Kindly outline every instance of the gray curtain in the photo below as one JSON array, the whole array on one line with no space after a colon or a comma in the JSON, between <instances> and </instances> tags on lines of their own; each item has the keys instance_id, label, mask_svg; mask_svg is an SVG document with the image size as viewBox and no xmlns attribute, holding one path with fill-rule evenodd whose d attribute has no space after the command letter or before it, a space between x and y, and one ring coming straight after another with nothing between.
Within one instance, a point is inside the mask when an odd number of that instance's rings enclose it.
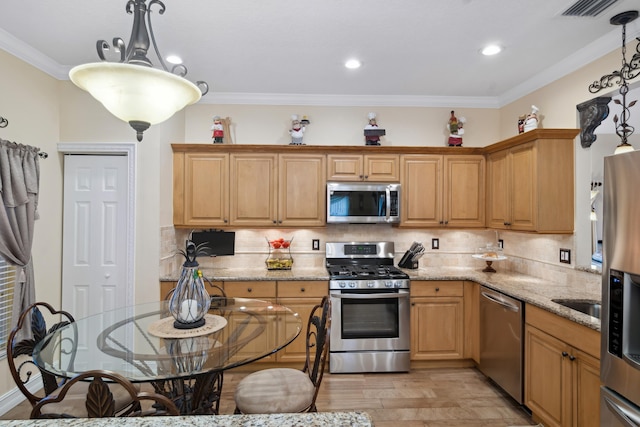
<instances>
[{"instance_id":1,"label":"gray curtain","mask_svg":"<svg viewBox=\"0 0 640 427\"><path fill-rule=\"evenodd\" d=\"M0 139L0 195L4 208L0 210L0 253L7 262L18 267L14 296L12 326L16 323L19 315L27 306L35 301L35 288L32 259L31 255L34 229L34 222L37 218L37 209L40 171L39 164L38 148L15 143Z\"/></svg>"}]
</instances>

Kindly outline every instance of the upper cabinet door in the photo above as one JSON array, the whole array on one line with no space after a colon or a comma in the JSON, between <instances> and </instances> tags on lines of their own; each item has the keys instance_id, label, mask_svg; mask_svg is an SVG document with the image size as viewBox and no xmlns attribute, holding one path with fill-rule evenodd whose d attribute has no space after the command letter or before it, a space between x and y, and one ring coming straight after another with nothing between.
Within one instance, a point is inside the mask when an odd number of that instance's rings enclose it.
<instances>
[{"instance_id":1,"label":"upper cabinet door","mask_svg":"<svg viewBox=\"0 0 640 427\"><path fill-rule=\"evenodd\" d=\"M341 181L362 181L364 178L363 155L335 154L327 154L328 168L328 180Z\"/></svg>"},{"instance_id":2,"label":"upper cabinet door","mask_svg":"<svg viewBox=\"0 0 640 427\"><path fill-rule=\"evenodd\" d=\"M174 153L174 221L175 225L198 226L221 226L228 225L229 213L228 172L229 168L229 155L223 153L219 154L213 153Z\"/></svg>"},{"instance_id":3,"label":"upper cabinet door","mask_svg":"<svg viewBox=\"0 0 640 427\"><path fill-rule=\"evenodd\" d=\"M272 226L277 224L277 194L278 190L277 171L277 154L232 154L230 158L230 224L236 226Z\"/></svg>"},{"instance_id":4,"label":"upper cabinet door","mask_svg":"<svg viewBox=\"0 0 640 427\"><path fill-rule=\"evenodd\" d=\"M443 155L402 155L401 162L402 190L401 197L401 226L430 227L439 227L442 223L442 169Z\"/></svg>"},{"instance_id":5,"label":"upper cabinet door","mask_svg":"<svg viewBox=\"0 0 640 427\"><path fill-rule=\"evenodd\" d=\"M364 180L378 182L400 182L399 159L399 155L389 155L377 154L375 155L364 155Z\"/></svg>"},{"instance_id":6,"label":"upper cabinet door","mask_svg":"<svg viewBox=\"0 0 640 427\"><path fill-rule=\"evenodd\" d=\"M443 217L448 227L485 227L485 158L481 155L446 155L444 159L444 189Z\"/></svg>"},{"instance_id":7,"label":"upper cabinet door","mask_svg":"<svg viewBox=\"0 0 640 427\"><path fill-rule=\"evenodd\" d=\"M279 183L278 208L278 224L285 226L323 226L326 222L326 164L324 155L302 154L280 154L278 164Z\"/></svg>"},{"instance_id":8,"label":"upper cabinet door","mask_svg":"<svg viewBox=\"0 0 640 427\"><path fill-rule=\"evenodd\" d=\"M487 160L487 226L493 228L503 229L508 227L511 217L510 168L510 154L509 150L503 150L498 152L488 155Z\"/></svg>"}]
</instances>

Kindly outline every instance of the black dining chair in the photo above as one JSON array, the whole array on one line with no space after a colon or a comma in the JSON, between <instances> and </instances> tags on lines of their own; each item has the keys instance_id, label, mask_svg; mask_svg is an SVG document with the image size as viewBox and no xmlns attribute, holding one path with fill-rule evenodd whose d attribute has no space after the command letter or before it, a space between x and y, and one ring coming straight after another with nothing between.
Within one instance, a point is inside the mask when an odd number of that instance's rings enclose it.
<instances>
[{"instance_id":1,"label":"black dining chair","mask_svg":"<svg viewBox=\"0 0 640 427\"><path fill-rule=\"evenodd\" d=\"M308 321L306 336L306 360L302 370L287 368L274 368L261 370L248 375L239 382L235 392L236 414L294 413L299 412L317 412L316 401L322 380L328 354L331 307L330 299L327 295L321 302L313 308Z\"/></svg>"},{"instance_id":2,"label":"black dining chair","mask_svg":"<svg viewBox=\"0 0 640 427\"><path fill-rule=\"evenodd\" d=\"M75 376L64 384L57 392L46 397L38 402L32 409L30 418L79 418L132 417L172 415L180 415L179 410L170 399L160 394L147 392L141 392L126 378L116 373L103 370L91 370ZM117 396L111 391L115 389L121 389L125 391L123 395ZM82 393L72 392L77 388L81 389Z\"/></svg>"},{"instance_id":3,"label":"black dining chair","mask_svg":"<svg viewBox=\"0 0 640 427\"><path fill-rule=\"evenodd\" d=\"M9 369L16 385L29 402L33 408L41 401L47 397L58 393L68 380L67 378L56 376L37 366L33 359L33 353L35 346L43 340L48 333L68 325L73 325L75 320L71 314L66 311L54 309L51 305L45 302L36 302L27 307L21 314L16 325L9 334L6 348L7 360ZM73 371L74 357L74 348L77 342L77 336L68 340L56 343L56 350L67 359L67 371ZM115 386L112 391L116 399L118 409L128 404L127 399L128 394L120 386ZM81 397L87 394L87 382L83 386L75 387L71 393ZM48 329L46 319L56 322Z\"/></svg>"},{"instance_id":4,"label":"black dining chair","mask_svg":"<svg viewBox=\"0 0 640 427\"><path fill-rule=\"evenodd\" d=\"M56 310L49 304L45 302L36 302L25 309L19 317L16 325L9 334L6 349L8 366L17 387L33 407L41 400L56 390L64 384L67 378L57 377L39 368L33 361L33 351L36 345L42 341L47 333L70 324L75 321L72 315L66 311ZM72 349L75 343L71 342L59 343L61 353L66 354L69 358L69 363L73 365L73 354ZM46 317L59 320L48 330L45 317L42 312L43 308L47 310ZM34 370L41 375L35 375ZM41 381L36 385L34 381ZM38 391L31 392L34 388Z\"/></svg>"}]
</instances>

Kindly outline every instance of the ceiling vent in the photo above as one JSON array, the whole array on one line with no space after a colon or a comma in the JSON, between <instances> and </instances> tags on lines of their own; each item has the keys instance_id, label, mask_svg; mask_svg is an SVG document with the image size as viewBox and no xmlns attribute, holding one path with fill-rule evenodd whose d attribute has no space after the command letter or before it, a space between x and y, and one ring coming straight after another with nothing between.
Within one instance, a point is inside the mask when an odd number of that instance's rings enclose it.
<instances>
[{"instance_id":1,"label":"ceiling vent","mask_svg":"<svg viewBox=\"0 0 640 427\"><path fill-rule=\"evenodd\" d=\"M597 16L609 7L614 4L618 2L618 0L579 0L562 13L562 16L593 17Z\"/></svg>"}]
</instances>

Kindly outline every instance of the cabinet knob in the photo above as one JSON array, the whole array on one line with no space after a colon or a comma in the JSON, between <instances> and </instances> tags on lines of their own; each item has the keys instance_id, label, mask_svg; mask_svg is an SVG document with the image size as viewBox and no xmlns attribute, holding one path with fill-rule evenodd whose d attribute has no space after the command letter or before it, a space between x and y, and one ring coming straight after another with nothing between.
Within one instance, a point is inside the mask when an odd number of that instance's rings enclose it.
<instances>
[{"instance_id":1,"label":"cabinet knob","mask_svg":"<svg viewBox=\"0 0 640 427\"><path fill-rule=\"evenodd\" d=\"M368 179L368 175L364 175L364 178L365 180Z\"/></svg>"},{"instance_id":2,"label":"cabinet knob","mask_svg":"<svg viewBox=\"0 0 640 427\"><path fill-rule=\"evenodd\" d=\"M570 361L574 361L576 358L575 356L571 355L570 354L569 359Z\"/></svg>"},{"instance_id":3,"label":"cabinet knob","mask_svg":"<svg viewBox=\"0 0 640 427\"><path fill-rule=\"evenodd\" d=\"M273 224L277 224L277 220L273 220L273 222L272 220Z\"/></svg>"},{"instance_id":4,"label":"cabinet knob","mask_svg":"<svg viewBox=\"0 0 640 427\"><path fill-rule=\"evenodd\" d=\"M564 351L561 353L563 357L567 357L568 355L569 354L565 351Z\"/></svg>"},{"instance_id":5,"label":"cabinet knob","mask_svg":"<svg viewBox=\"0 0 640 427\"><path fill-rule=\"evenodd\" d=\"M444 221L440 220L442 221L439 221L440 226L441 225L444 224Z\"/></svg>"},{"instance_id":6,"label":"cabinet knob","mask_svg":"<svg viewBox=\"0 0 640 427\"><path fill-rule=\"evenodd\" d=\"M301 290L301 292L305 292L307 290L303 287L299 290Z\"/></svg>"},{"instance_id":7,"label":"cabinet knob","mask_svg":"<svg viewBox=\"0 0 640 427\"><path fill-rule=\"evenodd\" d=\"M448 225L448 220L444 221L444 224L447 225Z\"/></svg>"},{"instance_id":8,"label":"cabinet knob","mask_svg":"<svg viewBox=\"0 0 640 427\"><path fill-rule=\"evenodd\" d=\"M228 221L227 219L223 219L223 221L225 224L229 222Z\"/></svg>"},{"instance_id":9,"label":"cabinet knob","mask_svg":"<svg viewBox=\"0 0 640 427\"><path fill-rule=\"evenodd\" d=\"M252 292L252 288L248 288L247 291L247 292L251 293Z\"/></svg>"},{"instance_id":10,"label":"cabinet knob","mask_svg":"<svg viewBox=\"0 0 640 427\"><path fill-rule=\"evenodd\" d=\"M438 287L436 287L435 290L437 292L439 292L440 288Z\"/></svg>"}]
</instances>

